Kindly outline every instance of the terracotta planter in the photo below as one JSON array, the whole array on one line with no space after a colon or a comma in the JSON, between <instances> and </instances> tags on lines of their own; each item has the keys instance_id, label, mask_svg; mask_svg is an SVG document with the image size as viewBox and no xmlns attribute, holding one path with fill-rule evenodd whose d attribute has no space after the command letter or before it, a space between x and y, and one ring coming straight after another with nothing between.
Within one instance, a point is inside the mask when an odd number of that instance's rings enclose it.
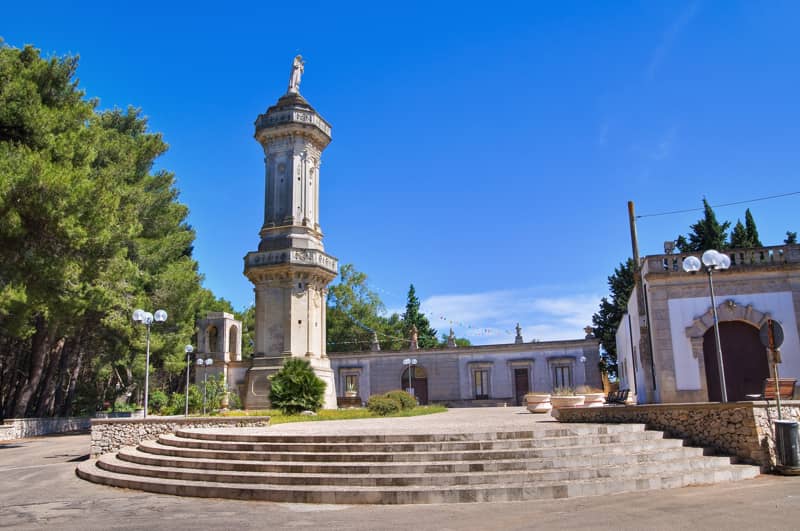
<instances>
[{"instance_id":1,"label":"terracotta planter","mask_svg":"<svg viewBox=\"0 0 800 531\"><path fill-rule=\"evenodd\" d=\"M605 402L605 395L599 392L597 393L585 393L581 395L585 398L583 405L586 407L602 407Z\"/></svg>"},{"instance_id":2,"label":"terracotta planter","mask_svg":"<svg viewBox=\"0 0 800 531\"><path fill-rule=\"evenodd\" d=\"M552 408L551 401L550 403L551 396L550 394L528 393L525 397L527 408L531 413L548 413Z\"/></svg>"},{"instance_id":3,"label":"terracotta planter","mask_svg":"<svg viewBox=\"0 0 800 531\"><path fill-rule=\"evenodd\" d=\"M550 400L553 408L556 409L562 407L569 407L582 406L584 403L584 395L568 395L566 396L552 396Z\"/></svg>"},{"instance_id":4,"label":"terracotta planter","mask_svg":"<svg viewBox=\"0 0 800 531\"><path fill-rule=\"evenodd\" d=\"M358 392L356 391L345 391L345 397L353 398L358 396Z\"/></svg>"}]
</instances>

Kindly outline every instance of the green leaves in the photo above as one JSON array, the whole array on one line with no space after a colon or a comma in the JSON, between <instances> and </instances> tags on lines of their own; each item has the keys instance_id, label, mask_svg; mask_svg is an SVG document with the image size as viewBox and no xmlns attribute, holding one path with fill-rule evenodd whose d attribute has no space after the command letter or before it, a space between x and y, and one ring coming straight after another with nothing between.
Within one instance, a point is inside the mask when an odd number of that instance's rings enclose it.
<instances>
[{"instance_id":1,"label":"green leaves","mask_svg":"<svg viewBox=\"0 0 800 531\"><path fill-rule=\"evenodd\" d=\"M144 330L130 322L133 308L167 309L170 320L153 328L151 355L154 386L178 388L185 365L183 346L192 339L196 318L221 303L202 286L197 264L191 257L195 233L186 222L188 208L179 202L173 173L152 170L155 159L168 149L160 134L148 131L147 122L138 108L95 112L96 100L86 100L75 79L78 57L44 59L32 46L21 50L0 45L0 356L0 407L8 417L14 404L16 412L37 411L48 385L60 386L62 399L75 387L89 396L133 392L132 400L140 400L144 365ZM51 411L70 408L68 402L46 406ZM44 372L55 376L57 384L47 383Z\"/></svg>"},{"instance_id":2,"label":"green leaves","mask_svg":"<svg viewBox=\"0 0 800 531\"><path fill-rule=\"evenodd\" d=\"M416 327L418 335L418 346L421 348L432 348L437 347L436 330L431 327L429 321L423 314L419 312L420 302L416 295L414 286L411 284L408 291L406 309L402 317L403 323L403 327L406 337L410 337L412 327Z\"/></svg>"},{"instance_id":3,"label":"green leaves","mask_svg":"<svg viewBox=\"0 0 800 531\"><path fill-rule=\"evenodd\" d=\"M308 361L300 358L290 357L285 360L282 369L270 377L271 388L269 396L272 406L279 409L286 414L298 413L306 410L317 411L322 407L326 383L317 377Z\"/></svg>"},{"instance_id":4,"label":"green leaves","mask_svg":"<svg viewBox=\"0 0 800 531\"><path fill-rule=\"evenodd\" d=\"M634 263L630 257L625 263L621 263L608 278L608 284L610 292L610 298L602 297L599 311L593 315L594 334L600 341L605 352L602 363L609 374L617 374L616 332L623 315L627 312L627 305L634 286Z\"/></svg>"}]
</instances>

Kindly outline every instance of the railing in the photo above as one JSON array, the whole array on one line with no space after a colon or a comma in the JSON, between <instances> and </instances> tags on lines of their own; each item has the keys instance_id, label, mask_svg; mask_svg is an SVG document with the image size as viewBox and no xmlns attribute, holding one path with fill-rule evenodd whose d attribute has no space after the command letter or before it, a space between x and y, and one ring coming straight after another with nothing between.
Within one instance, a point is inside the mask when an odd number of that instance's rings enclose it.
<instances>
[{"instance_id":1,"label":"railing","mask_svg":"<svg viewBox=\"0 0 800 531\"><path fill-rule=\"evenodd\" d=\"M720 252L729 256L731 260L730 268L748 267L771 266L793 263L800 263L800 245L788 245L764 247L748 249L727 249ZM683 260L691 255L700 258L702 252L690 253L654 255L644 257L643 274L654 273L675 273L684 274L683 267Z\"/></svg>"}]
</instances>

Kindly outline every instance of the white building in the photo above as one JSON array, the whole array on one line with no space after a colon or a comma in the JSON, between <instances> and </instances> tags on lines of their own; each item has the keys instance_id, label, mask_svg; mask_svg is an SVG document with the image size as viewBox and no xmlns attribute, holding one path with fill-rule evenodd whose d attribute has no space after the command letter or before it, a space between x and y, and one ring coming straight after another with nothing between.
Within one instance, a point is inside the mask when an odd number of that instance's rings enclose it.
<instances>
[{"instance_id":1,"label":"white building","mask_svg":"<svg viewBox=\"0 0 800 531\"><path fill-rule=\"evenodd\" d=\"M628 312L621 321L616 338L619 366L620 386L635 391L638 403L661 402L666 403L720 401L720 389L708 276L705 272L688 273L683 270L683 260L690 254L645 256L642 261L641 279L630 298ZM753 249L724 251L731 259L731 268L712 274L718 315L728 401L745 400L745 395L761 393L764 379L771 375L766 350L759 340L759 328L770 318L782 324L785 337L781 350L780 377L800 378L800 245L785 245Z\"/></svg>"}]
</instances>

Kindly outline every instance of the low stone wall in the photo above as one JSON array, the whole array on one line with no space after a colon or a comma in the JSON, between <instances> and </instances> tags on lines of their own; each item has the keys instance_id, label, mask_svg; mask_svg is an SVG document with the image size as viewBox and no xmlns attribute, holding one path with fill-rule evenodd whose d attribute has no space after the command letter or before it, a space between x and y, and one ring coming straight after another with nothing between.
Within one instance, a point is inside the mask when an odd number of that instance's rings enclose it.
<instances>
[{"instance_id":1,"label":"low stone wall","mask_svg":"<svg viewBox=\"0 0 800 531\"><path fill-rule=\"evenodd\" d=\"M3 424L3 428L0 432L0 440L12 440L46 435L56 433L62 433L80 431L88 431L90 427L90 417L48 417L46 418L32 418L6 419Z\"/></svg>"},{"instance_id":2,"label":"low stone wall","mask_svg":"<svg viewBox=\"0 0 800 531\"><path fill-rule=\"evenodd\" d=\"M244 427L269 426L270 417L202 417L198 418L172 417L149 417L140 419L93 419L91 423L91 457L96 457L103 454L116 451L124 446L136 446L140 441L157 439L160 434L173 433L180 429L195 428Z\"/></svg>"},{"instance_id":3,"label":"low stone wall","mask_svg":"<svg viewBox=\"0 0 800 531\"><path fill-rule=\"evenodd\" d=\"M661 404L628 406L607 406L599 408L561 408L555 415L560 422L622 423L644 423L648 428L665 432L671 436L683 438L691 445L712 448L719 453L735 457L738 461L760 465L763 471L771 470L775 464L775 446L773 421L777 419L777 409L775 402L761 402ZM800 420L800 401L782 401L781 413L784 420Z\"/></svg>"}]
</instances>

